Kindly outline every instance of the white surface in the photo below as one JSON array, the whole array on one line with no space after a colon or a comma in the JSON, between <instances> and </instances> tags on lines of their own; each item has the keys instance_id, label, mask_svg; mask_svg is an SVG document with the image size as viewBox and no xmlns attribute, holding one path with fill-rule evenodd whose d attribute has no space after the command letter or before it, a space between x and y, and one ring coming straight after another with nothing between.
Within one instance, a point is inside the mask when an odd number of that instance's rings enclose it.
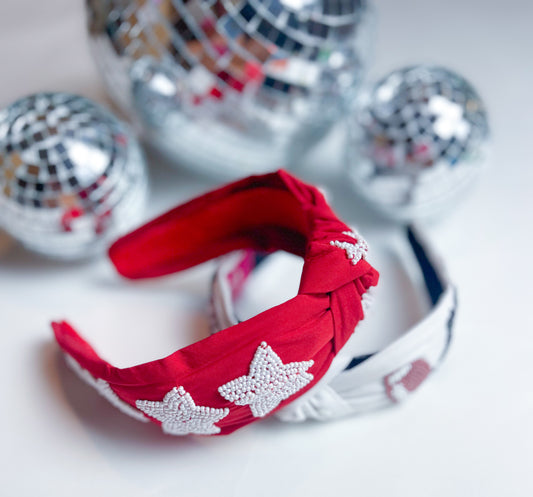
<instances>
[{"instance_id":1,"label":"white surface","mask_svg":"<svg viewBox=\"0 0 533 497\"><path fill-rule=\"evenodd\" d=\"M530 162L533 132L532 3L518 0L504 2L419 0L407 2L377 0L380 17L375 75L411 62L437 62L459 70L478 87L490 110L494 139L492 164L468 199L430 232L459 287L461 304L453 347L444 368L402 408L330 424L286 425L267 419L229 437L179 439L162 435L154 425L142 425L114 410L70 373L59 358L48 323L53 318L66 317L108 357L120 364L157 357L206 333L203 300L208 269L143 284L127 284L117 278L104 260L84 265L49 263L18 248L0 245L0 351L1 432L0 475L1 495L249 496L276 495L299 496L337 495L435 497L466 496L533 496L533 390L533 347L531 242L533 169ZM63 0L3 0L0 4L0 105L38 90L66 90L103 100L104 94L86 45L81 1ZM332 136L308 161L306 178L328 184L335 207L348 222L355 222L380 254L386 251L386 224L371 215L354 200L344 186L326 176L339 165L338 137ZM209 182L161 163L152 155L153 198L147 217L211 186ZM390 288L395 267L389 262L382 271L383 288ZM379 314L384 323L396 321L382 310ZM388 304L397 313L399 301L388 297Z\"/></svg>"}]
</instances>

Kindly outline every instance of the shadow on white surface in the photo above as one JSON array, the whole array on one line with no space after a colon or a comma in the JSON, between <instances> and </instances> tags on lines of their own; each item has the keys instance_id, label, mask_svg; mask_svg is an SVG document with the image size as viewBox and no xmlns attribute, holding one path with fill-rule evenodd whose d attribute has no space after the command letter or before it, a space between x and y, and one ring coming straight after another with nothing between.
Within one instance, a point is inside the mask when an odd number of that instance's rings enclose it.
<instances>
[{"instance_id":1,"label":"shadow on white surface","mask_svg":"<svg viewBox=\"0 0 533 497\"><path fill-rule=\"evenodd\" d=\"M60 269L74 270L82 266L90 265L95 259L65 260L52 259L42 255L38 255L32 252L16 241L12 241L9 246L0 256L0 267L6 266L2 268L18 274L26 272L45 272L54 271Z\"/></svg>"},{"instance_id":2,"label":"shadow on white surface","mask_svg":"<svg viewBox=\"0 0 533 497\"><path fill-rule=\"evenodd\" d=\"M44 359L42 364L45 376L50 376L49 371L50 367L55 367L60 381L61 390L64 395L65 404L74 414L88 435L97 445L101 445L104 450L106 446L113 445L119 446L124 450L132 449L141 450L146 445L163 447L168 446L185 446L194 444L194 439L190 437L172 437L163 434L159 428L151 423L141 423L121 413L91 387L78 378L67 365L63 355L56 346L52 347L48 343L42 355Z\"/></svg>"}]
</instances>

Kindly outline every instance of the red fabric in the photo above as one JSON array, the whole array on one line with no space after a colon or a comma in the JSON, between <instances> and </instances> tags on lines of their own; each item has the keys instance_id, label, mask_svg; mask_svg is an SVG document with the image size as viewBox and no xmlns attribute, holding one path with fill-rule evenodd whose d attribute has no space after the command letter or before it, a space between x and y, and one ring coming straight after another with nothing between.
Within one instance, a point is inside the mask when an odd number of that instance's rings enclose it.
<instances>
[{"instance_id":1,"label":"red fabric","mask_svg":"<svg viewBox=\"0 0 533 497\"><path fill-rule=\"evenodd\" d=\"M236 249L248 248L270 251L282 249L304 257L304 266L298 295L289 301L266 311L248 320L181 349L164 358L129 368L116 368L105 361L65 322L52 323L56 338L61 348L94 376L106 380L121 399L133 406L136 400L161 400L174 386L183 386L191 395L197 405L230 409L230 414L218 422L222 434L227 434L257 419L252 416L249 406L238 406L224 399L218 392L218 387L247 373L257 347L266 341L285 363L314 360L314 365L307 371L315 377L310 384L280 404L276 411L297 398L315 385L328 369L335 355L351 335L358 321L363 318L361 297L366 290L377 283L378 273L363 259L353 266L344 251L329 244L334 240L355 242L343 233L350 229L336 217L319 191L283 171L246 178L201 196L168 212L114 243L109 252L111 260L120 274L128 278L150 278L182 270Z\"/></svg>"}]
</instances>

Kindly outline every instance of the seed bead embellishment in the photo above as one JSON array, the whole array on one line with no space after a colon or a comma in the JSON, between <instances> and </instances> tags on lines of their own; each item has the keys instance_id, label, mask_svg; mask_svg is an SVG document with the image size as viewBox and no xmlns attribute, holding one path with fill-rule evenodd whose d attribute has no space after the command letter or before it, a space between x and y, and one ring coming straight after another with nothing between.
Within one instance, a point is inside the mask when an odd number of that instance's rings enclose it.
<instances>
[{"instance_id":1,"label":"seed bead embellishment","mask_svg":"<svg viewBox=\"0 0 533 497\"><path fill-rule=\"evenodd\" d=\"M230 413L228 408L221 409L203 406L197 406L189 393L181 386L172 388L165 396L162 402L156 401L139 400L135 403L138 408L149 416L162 422L162 429L165 433L174 435L201 434L215 434L220 432L220 428L214 424L225 417Z\"/></svg>"},{"instance_id":2,"label":"seed bead embellishment","mask_svg":"<svg viewBox=\"0 0 533 497\"><path fill-rule=\"evenodd\" d=\"M262 342L256 351L250 366L248 375L237 378L219 387L219 393L226 399L238 405L250 405L251 410L254 417L263 417L273 410L283 401L303 388L312 381L313 375L306 371L314 364L313 360L285 364L266 342Z\"/></svg>"},{"instance_id":3,"label":"seed bead embellishment","mask_svg":"<svg viewBox=\"0 0 533 497\"><path fill-rule=\"evenodd\" d=\"M386 376L384 380L387 396L394 402L400 402L404 399L421 385L431 372L431 367L425 359L420 358L398 369Z\"/></svg>"},{"instance_id":4,"label":"seed bead embellishment","mask_svg":"<svg viewBox=\"0 0 533 497\"><path fill-rule=\"evenodd\" d=\"M330 245L340 248L346 252L346 257L350 260L353 265L357 264L362 258L366 258L368 251L368 245L366 241L356 232L350 231L345 231L341 233L346 235L356 240L356 243L344 242L336 240L330 242Z\"/></svg>"}]
</instances>

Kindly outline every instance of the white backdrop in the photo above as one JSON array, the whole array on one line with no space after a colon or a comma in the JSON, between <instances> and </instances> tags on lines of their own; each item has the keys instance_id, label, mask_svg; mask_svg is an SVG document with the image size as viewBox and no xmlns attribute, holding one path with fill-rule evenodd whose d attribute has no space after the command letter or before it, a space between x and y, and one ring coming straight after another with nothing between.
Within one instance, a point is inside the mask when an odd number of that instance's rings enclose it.
<instances>
[{"instance_id":1,"label":"white backdrop","mask_svg":"<svg viewBox=\"0 0 533 497\"><path fill-rule=\"evenodd\" d=\"M435 497L470 496L533 496L533 377L532 262L533 168L531 162L533 135L533 29L533 4L524 0L494 1L376 0L379 14L376 60L371 73L376 76L407 63L436 62L458 70L471 80L487 101L493 132L492 162L467 200L429 232L447 262L461 296L454 346L443 368L404 406L367 416L327 424L284 425L273 420L262 421L229 437L179 439L162 435L155 425L141 425L117 412L67 371L56 350L48 323L53 318L67 317L113 361L122 364L159 357L205 333L204 300L209 267L156 282L129 285L117 279L104 259L84 264L49 263L2 239L0 246L0 391L2 395L0 414L0 485L2 495L147 495L154 496L337 495ZM104 101L104 91L87 48L81 0L3 0L0 4L0 106L33 91L66 90ZM304 177L328 185L336 208L347 221L356 222L376 249L375 266L382 264L382 299L375 312L378 326L390 326L393 333L416 317L410 300L403 293L386 250L390 226L368 213L330 173L341 167L338 132L331 135L308 160ZM147 218L214 184L208 180L170 166L151 153L152 198Z\"/></svg>"}]
</instances>

